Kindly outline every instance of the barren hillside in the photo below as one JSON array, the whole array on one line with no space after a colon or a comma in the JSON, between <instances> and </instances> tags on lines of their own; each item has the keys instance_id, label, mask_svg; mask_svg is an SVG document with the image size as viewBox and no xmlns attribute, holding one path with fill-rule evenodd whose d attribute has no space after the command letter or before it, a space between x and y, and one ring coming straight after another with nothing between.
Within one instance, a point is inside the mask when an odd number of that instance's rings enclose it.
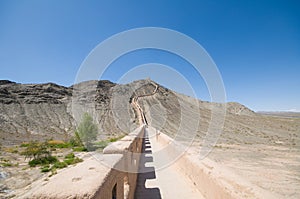
<instances>
[{"instance_id":1,"label":"barren hillside","mask_svg":"<svg viewBox=\"0 0 300 199\"><path fill-rule=\"evenodd\" d=\"M259 114L236 102L221 104L206 102L177 93L150 80L140 80L124 85L120 85L107 81L87 81L68 87L60 86L52 83L42 84L21 84L5 80L1 80L0 85L0 142L2 146L9 146L32 140L44 140L52 138L63 140L68 140L73 134L84 112L89 112L93 117L99 129L98 139L129 133L139 125L139 119L133 104L133 99L137 100L143 111L148 124L181 142L193 146L196 152L200 149L211 125L212 109L216 110L215 114L218 118L225 106L224 124L220 123L222 130L221 134L209 157L214 160L234 170L240 175L262 188L276 192L284 198L296 198L300 192L299 188L300 184L299 168L300 152L300 118L294 116L290 117L279 115ZM24 181L12 179L19 175L14 168L1 168L0 179L7 179L8 185L0 185L0 190L6 190L20 189L41 177L38 171L29 170L31 173L22 174ZM0 155L17 158L15 154L9 156L6 152ZM9 182L8 176L12 177Z\"/></svg>"},{"instance_id":2,"label":"barren hillside","mask_svg":"<svg viewBox=\"0 0 300 199\"><path fill-rule=\"evenodd\" d=\"M85 82L68 87L60 86L52 83L44 84L20 84L4 80L0 82L0 135L2 144L12 144L34 139L57 138L62 139L66 139L73 134L76 127L76 121L79 122L83 112L89 112L93 115L102 135L107 135L125 133L129 132L136 127L138 122L133 108L130 103L133 97L143 94L148 94L154 91L155 85L158 85L157 92L153 95L148 96L139 101L144 111L149 124L171 135L175 136L175 134L185 135L195 131L198 138L206 134L211 118L211 107L218 107L218 104L201 101L172 91L148 80L143 80L137 81L124 85L119 85L106 81L91 81ZM294 146L299 146L299 118L275 117L257 114L241 104L231 102L226 105L226 115L224 128L220 142L233 143L263 143L267 142L271 143L279 140Z\"/></svg>"}]
</instances>

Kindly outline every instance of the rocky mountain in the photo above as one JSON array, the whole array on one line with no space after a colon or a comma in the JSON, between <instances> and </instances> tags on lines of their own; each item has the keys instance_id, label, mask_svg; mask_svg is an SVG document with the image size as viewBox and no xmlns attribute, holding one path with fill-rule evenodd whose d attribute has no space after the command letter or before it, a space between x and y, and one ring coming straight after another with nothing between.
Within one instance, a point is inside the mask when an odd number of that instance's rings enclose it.
<instances>
[{"instance_id":1,"label":"rocky mountain","mask_svg":"<svg viewBox=\"0 0 300 199\"><path fill-rule=\"evenodd\" d=\"M29 140L42 139L68 139L74 132L84 112L90 113L99 127L99 138L114 135L125 134L136 128L139 124L138 116L132 104L133 99L138 97L138 101L143 111L148 124L174 137L202 139L207 134L212 116L217 115L225 105L201 101L172 91L150 80L139 80L129 84L121 85L104 80L83 82L70 87L66 87L51 83L41 84L21 84L5 80L0 80L0 139L2 145L15 144ZM226 103L223 133L219 142L242 142L247 136L247 142L253 142L257 143L280 138L288 132L293 133L299 131L299 124L287 120L260 115L238 103ZM278 129L273 134L272 129ZM293 142L298 143L296 138ZM213 113L213 109L218 110Z\"/></svg>"}]
</instances>

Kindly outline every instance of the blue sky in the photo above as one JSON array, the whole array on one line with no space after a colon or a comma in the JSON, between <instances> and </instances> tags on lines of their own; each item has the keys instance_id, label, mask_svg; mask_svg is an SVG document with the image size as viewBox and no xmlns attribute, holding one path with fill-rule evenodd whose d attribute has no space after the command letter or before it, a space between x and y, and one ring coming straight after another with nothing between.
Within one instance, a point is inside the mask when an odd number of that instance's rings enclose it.
<instances>
[{"instance_id":1,"label":"blue sky","mask_svg":"<svg viewBox=\"0 0 300 199\"><path fill-rule=\"evenodd\" d=\"M0 79L7 79L22 83L34 83L53 82L64 85L69 86L74 82L78 69L88 53L101 42L113 35L129 29L143 27L162 27L175 30L187 35L202 45L210 55L218 67L223 79L228 101L237 101L256 111L263 110L300 110L300 3L296 1L273 0L268 1L146 1L62 1L0 0ZM157 50L143 50L128 54L115 61L102 78L116 82L128 71L134 67L149 63L160 63L169 66L185 76L195 90L199 98L210 101L209 94L201 77L197 76L190 65L175 55ZM159 82L180 92L185 92L185 88L171 83L177 81L176 77L166 75L167 82ZM141 79L149 76L153 79L159 81L164 74L141 74L132 76L132 78Z\"/></svg>"}]
</instances>

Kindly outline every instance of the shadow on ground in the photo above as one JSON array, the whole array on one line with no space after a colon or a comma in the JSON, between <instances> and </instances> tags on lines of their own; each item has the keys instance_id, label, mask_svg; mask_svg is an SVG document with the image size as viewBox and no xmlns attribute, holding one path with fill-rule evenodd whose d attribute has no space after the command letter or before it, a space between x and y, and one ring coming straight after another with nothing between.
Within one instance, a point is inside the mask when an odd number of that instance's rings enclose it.
<instances>
[{"instance_id":1,"label":"shadow on ground","mask_svg":"<svg viewBox=\"0 0 300 199\"><path fill-rule=\"evenodd\" d=\"M143 141L142 154L141 154L139 171L136 190L135 193L135 199L161 199L161 195L160 190L159 188L145 188L146 180L149 180L156 179L155 168L153 167L146 167L146 163L153 162L152 152L150 142L148 138L146 136Z\"/></svg>"}]
</instances>

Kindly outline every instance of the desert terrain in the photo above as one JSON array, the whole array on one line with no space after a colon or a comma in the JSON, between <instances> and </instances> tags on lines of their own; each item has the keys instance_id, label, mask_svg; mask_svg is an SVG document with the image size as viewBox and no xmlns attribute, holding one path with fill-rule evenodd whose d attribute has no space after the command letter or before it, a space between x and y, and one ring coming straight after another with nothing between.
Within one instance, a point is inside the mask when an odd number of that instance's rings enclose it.
<instances>
[{"instance_id":1,"label":"desert terrain","mask_svg":"<svg viewBox=\"0 0 300 199\"><path fill-rule=\"evenodd\" d=\"M52 179L49 174L41 173L40 169L28 167L28 161L21 154L23 149L20 145L25 142L36 140L42 141L47 139L51 139L67 141L73 136L79 116L86 110L92 114L99 129L98 140L104 140L110 137L118 136L129 133L139 125L137 115L131 104L133 97L153 92L155 85L159 85L155 95L144 96L139 102L148 124L187 146L192 153L198 154L209 128L213 109L225 108L224 124L221 133L207 158L232 171L241 179L252 185L248 189L267 190L275 194L280 198L300 198L300 114L296 113L285 115L256 113L243 105L235 102L230 102L222 105L203 101L180 94L149 80L140 80L124 85L115 84L108 81L90 81L67 87L60 86L52 83L46 84L28 84L24 85L4 80L0 83L0 137L1 141L0 194L2 198L16 198L24 193ZM74 154L84 160L93 152L79 152ZM61 159L71 149L62 149L55 152ZM228 182L236 179L227 176Z\"/></svg>"}]
</instances>

